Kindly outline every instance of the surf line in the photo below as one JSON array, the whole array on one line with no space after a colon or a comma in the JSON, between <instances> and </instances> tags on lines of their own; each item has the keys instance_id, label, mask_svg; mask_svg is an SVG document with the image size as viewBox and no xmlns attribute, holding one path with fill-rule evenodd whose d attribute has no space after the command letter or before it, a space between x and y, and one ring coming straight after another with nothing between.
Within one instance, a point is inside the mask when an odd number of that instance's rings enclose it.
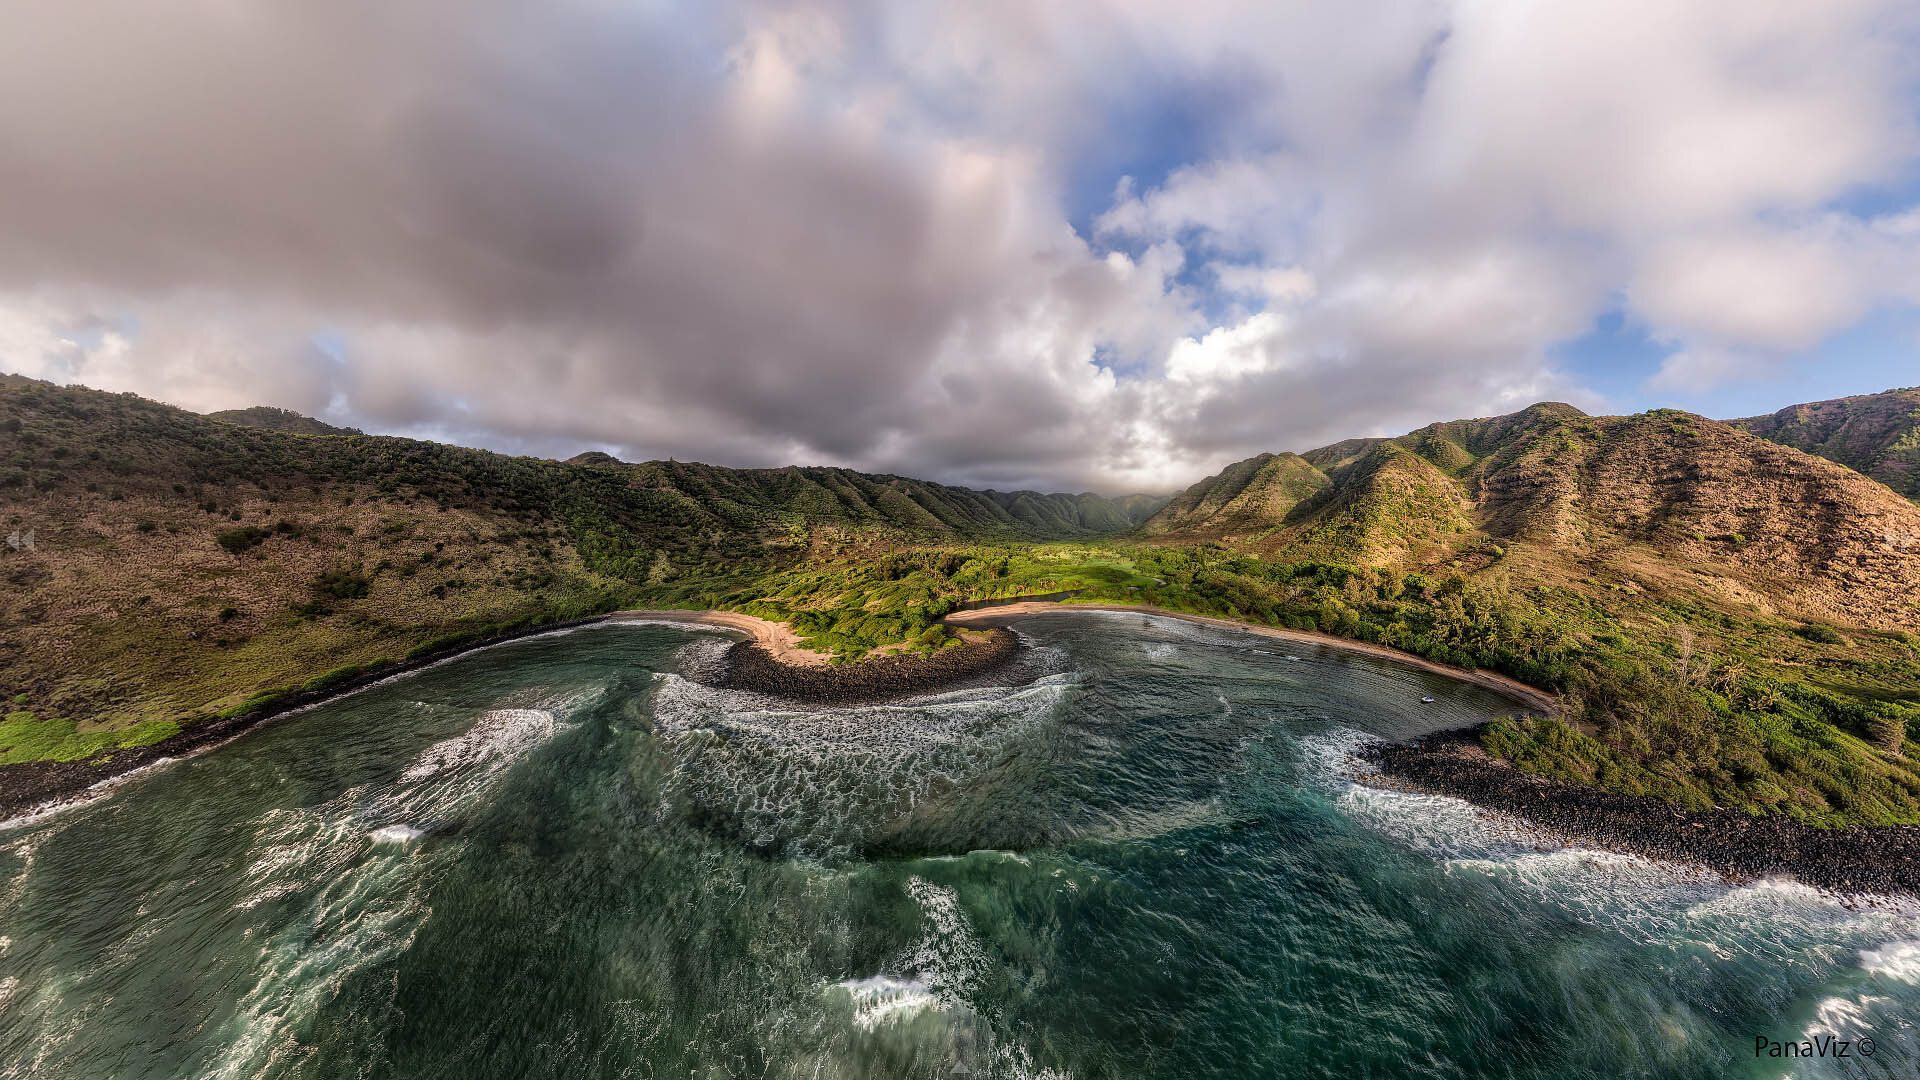
<instances>
[{"instance_id":1,"label":"surf line","mask_svg":"<svg viewBox=\"0 0 1920 1080\"><path fill-rule=\"evenodd\" d=\"M1090 613L1132 613L1172 619L1283 640L1315 644L1343 651L1372 656L1449 677L1494 691L1526 707L1528 711L1556 717L1561 712L1559 700L1549 692L1498 673L1460 668L1390 647L1319 632L1281 628L1183 612L1146 605L1092 602L1071 604L1016 598L960 610L948 615L941 621L956 626L986 626L1005 620L1053 614Z\"/></svg>"}]
</instances>

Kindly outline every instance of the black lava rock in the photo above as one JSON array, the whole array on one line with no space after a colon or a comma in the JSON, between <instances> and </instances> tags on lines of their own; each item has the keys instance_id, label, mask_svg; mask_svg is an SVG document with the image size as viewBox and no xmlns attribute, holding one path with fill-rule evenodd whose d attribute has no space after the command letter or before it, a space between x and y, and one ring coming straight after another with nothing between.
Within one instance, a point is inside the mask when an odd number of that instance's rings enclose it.
<instances>
[{"instance_id":1,"label":"black lava rock","mask_svg":"<svg viewBox=\"0 0 1920 1080\"><path fill-rule=\"evenodd\" d=\"M1791 876L1808 885L1844 894L1920 894L1920 826L1879 826L1821 830L1778 814L1754 815L1738 810L1685 811L1658 799L1607 792L1577 784L1529 775L1483 752L1478 728L1434 734L1412 742L1371 746L1364 754L1381 770L1374 781L1385 786L1449 795L1527 821L1562 841L1710 869L1735 883L1773 876Z\"/></svg>"},{"instance_id":2,"label":"black lava rock","mask_svg":"<svg viewBox=\"0 0 1920 1080\"><path fill-rule=\"evenodd\" d=\"M758 644L743 641L730 648L718 685L816 704L831 705L871 703L924 694L1000 668L1012 662L1021 652L1019 637L1007 630L995 629L985 638L967 642L927 656L889 655L837 666L788 664L777 660Z\"/></svg>"}]
</instances>

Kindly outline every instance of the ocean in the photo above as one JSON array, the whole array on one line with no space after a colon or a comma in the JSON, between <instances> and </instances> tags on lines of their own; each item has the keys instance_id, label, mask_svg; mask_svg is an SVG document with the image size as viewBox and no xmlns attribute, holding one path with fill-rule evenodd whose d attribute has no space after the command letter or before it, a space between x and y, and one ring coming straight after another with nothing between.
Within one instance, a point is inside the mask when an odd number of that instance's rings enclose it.
<instances>
[{"instance_id":1,"label":"ocean","mask_svg":"<svg viewBox=\"0 0 1920 1080\"><path fill-rule=\"evenodd\" d=\"M861 1077L1605 1077L1913 1077L1920 1072L1920 905L1844 902L1787 881L1743 885L1627 856L1563 847L1455 801L1357 783L1352 753L1367 742L1469 724L1513 709L1490 691L1369 657L1136 614L1071 613L1017 622L1032 650L1006 678L896 704L819 710L709 687L690 679L727 641L681 627L604 624L513 642L389 681L273 723L214 751L148 770L57 812L0 827L0 1077Z\"/></svg>"}]
</instances>

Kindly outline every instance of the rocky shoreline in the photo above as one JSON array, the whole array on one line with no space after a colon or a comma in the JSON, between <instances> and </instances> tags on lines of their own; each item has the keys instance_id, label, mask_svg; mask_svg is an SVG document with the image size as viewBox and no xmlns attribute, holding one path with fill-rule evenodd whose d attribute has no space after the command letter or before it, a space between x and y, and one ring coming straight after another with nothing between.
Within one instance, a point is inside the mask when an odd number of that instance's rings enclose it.
<instances>
[{"instance_id":1,"label":"rocky shoreline","mask_svg":"<svg viewBox=\"0 0 1920 1080\"><path fill-rule=\"evenodd\" d=\"M1738 810L1685 811L1652 797L1624 795L1526 774L1488 755L1479 744L1479 727L1438 733L1405 743L1374 744L1361 753L1362 759L1379 770L1358 779L1375 786L1449 796L1523 820L1558 841L1704 868L1735 884L1788 875L1810 886L1845 895L1920 895L1920 825L1819 829L1779 815L1754 816Z\"/></svg>"},{"instance_id":2,"label":"rocky shoreline","mask_svg":"<svg viewBox=\"0 0 1920 1080\"><path fill-rule=\"evenodd\" d=\"M779 661L759 642L739 642L731 647L714 684L819 705L865 704L929 693L999 669L1013 662L1021 652L1019 637L1008 630L998 629L928 656L888 655L837 666L792 664Z\"/></svg>"},{"instance_id":3,"label":"rocky shoreline","mask_svg":"<svg viewBox=\"0 0 1920 1080\"><path fill-rule=\"evenodd\" d=\"M60 806L103 784L153 766L206 751L272 721L385 680L485 648L518 639L591 624L638 620L713 626L753 632L728 612L627 612L527 626L505 633L471 640L405 662L385 665L322 690L292 693L260 711L203 721L153 745L114 751L108 761L39 761L0 766L0 822ZM1022 650L1017 635L999 630L928 657L888 656L842 666L792 662L776 657L760 639L734 643L711 681L718 684L815 704L856 704L900 698L944 688L1013 663Z\"/></svg>"},{"instance_id":4,"label":"rocky shoreline","mask_svg":"<svg viewBox=\"0 0 1920 1080\"><path fill-rule=\"evenodd\" d=\"M0 823L77 798L97 786L145 768L208 750L263 724L391 678L428 667L471 652L523 638L606 621L605 615L529 625L503 633L471 639L406 661L378 666L354 678L311 691L296 691L276 700L270 708L192 723L177 734L148 746L115 750L107 761L36 761L0 766Z\"/></svg>"},{"instance_id":5,"label":"rocky shoreline","mask_svg":"<svg viewBox=\"0 0 1920 1080\"><path fill-rule=\"evenodd\" d=\"M1077 603L1034 602L1031 598L1017 597L963 605L941 621L955 627L985 627L1010 619L1051 615L1132 613L1165 618L1281 640L1294 641L1391 660L1395 663L1428 671L1489 689L1509 698L1527 710L1550 716L1559 715L1560 705L1552 694L1496 672L1456 667L1387 646L1314 631L1304 631L1177 611L1156 606L1107 602Z\"/></svg>"},{"instance_id":6,"label":"rocky shoreline","mask_svg":"<svg viewBox=\"0 0 1920 1080\"><path fill-rule=\"evenodd\" d=\"M1480 728L1436 733L1411 742L1369 745L1360 755L1370 767L1358 779L1374 786L1450 796L1520 820L1555 840L1699 867L1737 883L1786 874L1815 887L1845 895L1920 895L1920 826L1861 827L1841 830L1816 829L1777 815L1756 816L1733 810L1686 812L1654 798L1618 794L1529 775L1489 756L1480 746ZM778 655L760 635L732 644L700 681L815 705L847 705L887 701L958 687L1016 664L1025 652L1018 634L997 627L930 656L889 655L843 665L797 662ZM269 710L204 722L151 746L119 751L108 762L37 762L0 766L0 822L57 805L134 771L206 750L262 724L380 681L517 638L635 615L743 629L710 613L628 612L521 628L378 669L346 683L283 698Z\"/></svg>"}]
</instances>

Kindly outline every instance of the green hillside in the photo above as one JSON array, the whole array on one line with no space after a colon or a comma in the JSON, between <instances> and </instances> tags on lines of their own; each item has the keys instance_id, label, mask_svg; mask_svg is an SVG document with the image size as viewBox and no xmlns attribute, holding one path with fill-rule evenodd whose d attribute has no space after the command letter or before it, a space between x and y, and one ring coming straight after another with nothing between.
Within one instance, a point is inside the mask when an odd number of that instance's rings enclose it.
<instances>
[{"instance_id":1,"label":"green hillside","mask_svg":"<svg viewBox=\"0 0 1920 1080\"><path fill-rule=\"evenodd\" d=\"M1081 600L1138 603L1364 639L1457 665L1496 670L1562 695L1565 716L1496 724L1485 746L1526 770L1686 804L1779 812L1817 823L1920 822L1920 775L1906 749L1920 734L1920 508L1848 468L1726 425L1676 411L1598 418L1549 402L1503 416L1434 424L1397 438L1351 440L1304 454L1262 454L1230 466L1170 500L982 491L821 466L744 470L670 461L627 464L595 452L562 463L381 436L309 434L222 422L134 397L0 379L0 579L0 689L12 703L0 727L0 763L101 759L222 714L269 709L291 689L325 686L473 636L628 607L727 608L780 620L843 661L892 650L935 651L955 641L940 617L967 601L1075 590Z\"/></svg>"},{"instance_id":2,"label":"green hillside","mask_svg":"<svg viewBox=\"0 0 1920 1080\"><path fill-rule=\"evenodd\" d=\"M1920 386L1880 393L1790 406L1770 415L1728 421L1742 430L1837 462L1877 480L1909 499L1920 500Z\"/></svg>"},{"instance_id":3,"label":"green hillside","mask_svg":"<svg viewBox=\"0 0 1920 1080\"><path fill-rule=\"evenodd\" d=\"M1920 773L1904 748L1920 727L1920 508L1851 470L1713 421L1667 409L1629 417L1588 417L1568 405L1544 404L1504 416L1436 424L1391 440L1354 440L1297 457L1321 474L1298 476L1300 501L1249 499L1277 454L1244 460L1183 493L1141 530L1168 551L1145 571L1185 586L1173 605L1359 637L1457 664L1495 669L1564 695L1567 718L1496 725L1486 747L1536 773L1689 804L1775 809L1818 823L1920 821Z\"/></svg>"},{"instance_id":4,"label":"green hillside","mask_svg":"<svg viewBox=\"0 0 1920 1080\"><path fill-rule=\"evenodd\" d=\"M269 406L255 406L242 409L223 410L205 414L210 419L250 427L299 434L322 435L360 435L364 433L357 429L334 426L293 411Z\"/></svg>"},{"instance_id":5,"label":"green hillside","mask_svg":"<svg viewBox=\"0 0 1920 1080\"><path fill-rule=\"evenodd\" d=\"M1142 495L1111 498L1090 494L979 491L898 476L866 474L842 468L789 466L775 469L737 469L671 461L625 465L601 453L570 460L621 473L630 484L651 490L675 492L742 528L781 517L816 524L880 526L942 534L1053 539L1118 534L1132 529L1165 504L1166 499Z\"/></svg>"},{"instance_id":6,"label":"green hillside","mask_svg":"<svg viewBox=\"0 0 1920 1080\"><path fill-rule=\"evenodd\" d=\"M135 397L11 378L0 384L0 512L16 544L0 545L0 687L18 706L0 760L94 753L103 734L192 722L333 672L395 661L440 641L633 606L752 607L786 617L797 605L764 599L790 589L797 567L882 562L888 554L947 543L1024 543L1123 532L1159 505L1159 500L987 492L841 469L738 470L666 461L625 466L599 454L569 464L391 437L305 433L217 420ZM921 633L928 620L903 621L899 602L878 599L882 624L836 593L810 597L812 628L851 654Z\"/></svg>"}]
</instances>

